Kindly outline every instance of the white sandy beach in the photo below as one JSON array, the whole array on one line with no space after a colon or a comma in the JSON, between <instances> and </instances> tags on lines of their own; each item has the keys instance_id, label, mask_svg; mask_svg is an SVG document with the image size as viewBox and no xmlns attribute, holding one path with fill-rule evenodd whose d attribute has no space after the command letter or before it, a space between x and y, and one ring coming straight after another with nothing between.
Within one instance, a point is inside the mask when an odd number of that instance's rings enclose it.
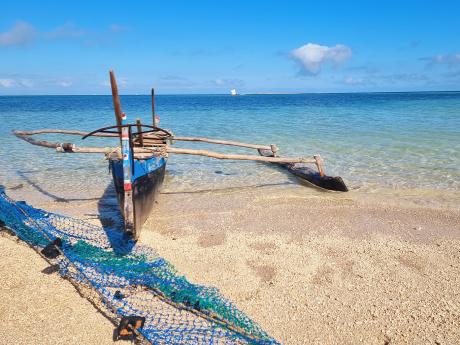
<instances>
[{"instance_id":1,"label":"white sandy beach","mask_svg":"<svg viewBox=\"0 0 460 345\"><path fill-rule=\"evenodd\" d=\"M354 193L322 193L295 185L282 188L274 186L196 193L161 194L157 205L142 234L141 241L153 247L193 282L215 286L275 338L286 344L458 344L460 340L460 213L453 202L447 206L419 198L384 197ZM4 234L0 239L1 252L6 254L1 263L1 278L4 283L0 291L2 301L0 338L4 344L46 344L67 343L104 344L112 342L113 325L76 291L71 284L54 273L50 275L42 273L47 264L29 247ZM97 214L96 202L62 203L47 201L36 206L84 218Z\"/></svg>"}]
</instances>

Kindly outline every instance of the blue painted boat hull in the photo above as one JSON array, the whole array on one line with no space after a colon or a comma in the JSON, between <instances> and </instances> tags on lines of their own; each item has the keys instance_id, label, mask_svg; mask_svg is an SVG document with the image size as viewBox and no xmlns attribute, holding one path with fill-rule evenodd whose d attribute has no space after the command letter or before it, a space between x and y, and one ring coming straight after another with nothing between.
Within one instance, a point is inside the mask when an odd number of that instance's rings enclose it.
<instances>
[{"instance_id":1,"label":"blue painted boat hull","mask_svg":"<svg viewBox=\"0 0 460 345\"><path fill-rule=\"evenodd\" d=\"M144 160L134 159L134 163L131 180L132 186L132 197L134 212L134 229L131 235L134 239L138 239L141 230L143 225L149 216L154 205L156 196L164 180L166 164L166 159L162 157L154 157ZM123 173L123 162L120 160L110 160L110 165L119 205L122 215L124 212L124 201L125 195Z\"/></svg>"}]
</instances>

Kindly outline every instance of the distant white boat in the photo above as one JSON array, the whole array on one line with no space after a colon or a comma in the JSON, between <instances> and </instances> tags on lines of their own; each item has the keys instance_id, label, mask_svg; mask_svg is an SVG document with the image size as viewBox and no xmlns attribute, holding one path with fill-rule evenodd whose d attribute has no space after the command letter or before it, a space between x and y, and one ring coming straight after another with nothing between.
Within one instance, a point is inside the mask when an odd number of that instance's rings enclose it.
<instances>
[{"instance_id":1,"label":"distant white boat","mask_svg":"<svg viewBox=\"0 0 460 345\"><path fill-rule=\"evenodd\" d=\"M232 89L231 91L230 89L231 96L237 96L238 94L236 89Z\"/></svg>"}]
</instances>

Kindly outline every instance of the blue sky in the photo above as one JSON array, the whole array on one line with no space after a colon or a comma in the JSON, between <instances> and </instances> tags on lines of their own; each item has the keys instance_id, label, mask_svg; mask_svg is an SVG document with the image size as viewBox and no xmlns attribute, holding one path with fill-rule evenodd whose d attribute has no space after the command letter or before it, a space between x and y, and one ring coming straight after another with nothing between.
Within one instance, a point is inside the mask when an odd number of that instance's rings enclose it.
<instances>
[{"instance_id":1,"label":"blue sky","mask_svg":"<svg viewBox=\"0 0 460 345\"><path fill-rule=\"evenodd\" d=\"M17 1L2 2L0 17L0 95L17 94L108 94L108 69L114 68L123 94L147 93L153 85L159 93L228 93L233 86L241 92L330 92L460 90L460 1L196 1Z\"/></svg>"}]
</instances>

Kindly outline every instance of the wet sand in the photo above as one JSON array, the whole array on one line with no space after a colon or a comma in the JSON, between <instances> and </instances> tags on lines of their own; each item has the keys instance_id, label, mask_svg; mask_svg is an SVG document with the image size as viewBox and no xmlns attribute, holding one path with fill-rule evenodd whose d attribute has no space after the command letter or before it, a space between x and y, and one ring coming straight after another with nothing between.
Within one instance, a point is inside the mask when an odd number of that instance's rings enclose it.
<instances>
[{"instance_id":1,"label":"wet sand","mask_svg":"<svg viewBox=\"0 0 460 345\"><path fill-rule=\"evenodd\" d=\"M293 185L188 193L177 193L166 190L159 197L158 202L141 236L141 241L152 246L193 282L215 286L275 338L287 344L460 344L460 210L455 206L456 196L447 203L433 203L430 197L416 193L408 198L409 193L381 195L354 192L342 194L321 192ZM4 282L0 290L1 310L0 342L45 344L66 343L104 344L111 343L112 324L83 299L69 283L57 276L41 273L47 264L25 244L16 244L12 236L4 235L0 237L1 252L6 254L1 263L0 279ZM67 203L41 200L36 206L96 222L99 214L105 219L117 213L114 202L83 201ZM43 332L47 325L53 325L57 310L64 311L58 327L42 338L32 336Z\"/></svg>"}]
</instances>

